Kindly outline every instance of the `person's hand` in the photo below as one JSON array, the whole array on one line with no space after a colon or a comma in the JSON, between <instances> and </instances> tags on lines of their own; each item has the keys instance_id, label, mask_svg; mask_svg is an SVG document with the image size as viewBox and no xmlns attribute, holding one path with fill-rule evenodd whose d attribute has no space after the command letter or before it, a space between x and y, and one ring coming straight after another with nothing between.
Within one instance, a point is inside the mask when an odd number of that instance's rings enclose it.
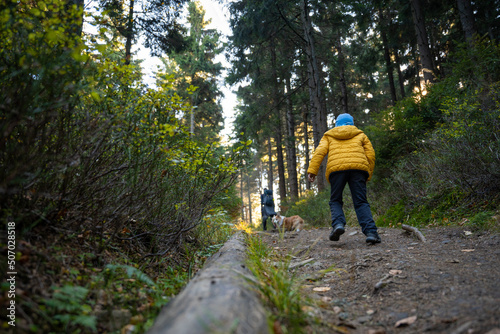
<instances>
[{"instance_id":1,"label":"person's hand","mask_svg":"<svg viewBox=\"0 0 500 334\"><path fill-rule=\"evenodd\" d=\"M308 174L308 178L311 183L315 181L316 175L309 173Z\"/></svg>"}]
</instances>

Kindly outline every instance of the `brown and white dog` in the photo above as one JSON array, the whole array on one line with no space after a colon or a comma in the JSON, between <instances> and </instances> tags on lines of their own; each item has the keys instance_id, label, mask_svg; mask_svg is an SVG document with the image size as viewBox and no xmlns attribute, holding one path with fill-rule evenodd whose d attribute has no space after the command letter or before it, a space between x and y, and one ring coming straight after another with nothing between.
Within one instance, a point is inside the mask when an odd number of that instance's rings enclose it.
<instances>
[{"instance_id":1,"label":"brown and white dog","mask_svg":"<svg viewBox=\"0 0 500 334\"><path fill-rule=\"evenodd\" d=\"M280 215L281 214L278 214L272 218L272 221L274 228L282 229L285 231L292 231L296 230L298 232L302 230L304 225L304 221L301 217L297 215L289 217L285 217Z\"/></svg>"}]
</instances>

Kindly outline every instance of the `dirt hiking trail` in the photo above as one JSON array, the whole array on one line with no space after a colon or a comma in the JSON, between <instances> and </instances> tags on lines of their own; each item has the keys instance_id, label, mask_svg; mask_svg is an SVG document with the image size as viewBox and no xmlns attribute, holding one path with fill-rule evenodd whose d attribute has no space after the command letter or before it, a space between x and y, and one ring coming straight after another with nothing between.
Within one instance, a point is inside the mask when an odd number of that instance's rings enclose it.
<instances>
[{"instance_id":1,"label":"dirt hiking trail","mask_svg":"<svg viewBox=\"0 0 500 334\"><path fill-rule=\"evenodd\" d=\"M382 244L367 245L359 227L348 227L338 242L328 240L330 229L325 227L298 232L287 232L283 238L276 232L259 233L262 240L277 252L294 254L290 267L297 266L289 272L300 279L303 295L316 301L313 307L305 306L305 310L319 320L319 324L313 324L305 330L310 333L362 333L376 334L405 333L500 334L500 235L483 232L471 232L464 228L440 228L418 229L425 235L426 243L420 241L414 234L401 229L379 228Z\"/></svg>"}]
</instances>

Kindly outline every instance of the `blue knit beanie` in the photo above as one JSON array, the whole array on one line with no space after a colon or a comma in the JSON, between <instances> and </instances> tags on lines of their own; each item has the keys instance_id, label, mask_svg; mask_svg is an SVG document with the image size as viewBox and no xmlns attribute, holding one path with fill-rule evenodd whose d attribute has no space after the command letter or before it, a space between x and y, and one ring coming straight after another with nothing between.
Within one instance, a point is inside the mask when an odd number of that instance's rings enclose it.
<instances>
[{"instance_id":1,"label":"blue knit beanie","mask_svg":"<svg viewBox=\"0 0 500 334\"><path fill-rule=\"evenodd\" d=\"M353 117L350 114L346 113L342 113L344 114L340 114L337 118L335 124L336 127L340 126L349 125L354 125Z\"/></svg>"}]
</instances>

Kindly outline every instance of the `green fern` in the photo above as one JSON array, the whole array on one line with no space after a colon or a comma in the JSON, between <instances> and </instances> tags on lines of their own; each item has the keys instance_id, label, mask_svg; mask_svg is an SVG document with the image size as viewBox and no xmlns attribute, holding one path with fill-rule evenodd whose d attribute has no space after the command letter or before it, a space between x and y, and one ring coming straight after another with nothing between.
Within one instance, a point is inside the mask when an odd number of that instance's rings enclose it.
<instances>
[{"instance_id":1,"label":"green fern","mask_svg":"<svg viewBox=\"0 0 500 334\"><path fill-rule=\"evenodd\" d=\"M82 302L88 293L88 289L78 286L72 286L66 285L60 288L56 288L52 298L44 300L46 305L53 308L58 311L75 312L81 308Z\"/></svg>"},{"instance_id":2,"label":"green fern","mask_svg":"<svg viewBox=\"0 0 500 334\"><path fill-rule=\"evenodd\" d=\"M138 269L134 267L126 265L120 265L108 264L105 269L108 269L114 272L121 269L125 271L129 279L130 278L134 278L134 277L139 281L154 287L157 287L155 282L148 276L144 273Z\"/></svg>"},{"instance_id":3,"label":"green fern","mask_svg":"<svg viewBox=\"0 0 500 334\"><path fill-rule=\"evenodd\" d=\"M84 303L89 291L88 289L80 286L66 285L62 287L55 287L53 297L43 301L47 308L48 313L53 314L53 318L65 327L65 331L70 331L70 328L79 325L91 329L93 332L97 330L97 324L96 317L88 314L92 310L90 306Z\"/></svg>"},{"instance_id":4,"label":"green fern","mask_svg":"<svg viewBox=\"0 0 500 334\"><path fill-rule=\"evenodd\" d=\"M73 323L76 324L92 329L95 331L97 322L95 316L83 315L79 315L73 318Z\"/></svg>"}]
</instances>

